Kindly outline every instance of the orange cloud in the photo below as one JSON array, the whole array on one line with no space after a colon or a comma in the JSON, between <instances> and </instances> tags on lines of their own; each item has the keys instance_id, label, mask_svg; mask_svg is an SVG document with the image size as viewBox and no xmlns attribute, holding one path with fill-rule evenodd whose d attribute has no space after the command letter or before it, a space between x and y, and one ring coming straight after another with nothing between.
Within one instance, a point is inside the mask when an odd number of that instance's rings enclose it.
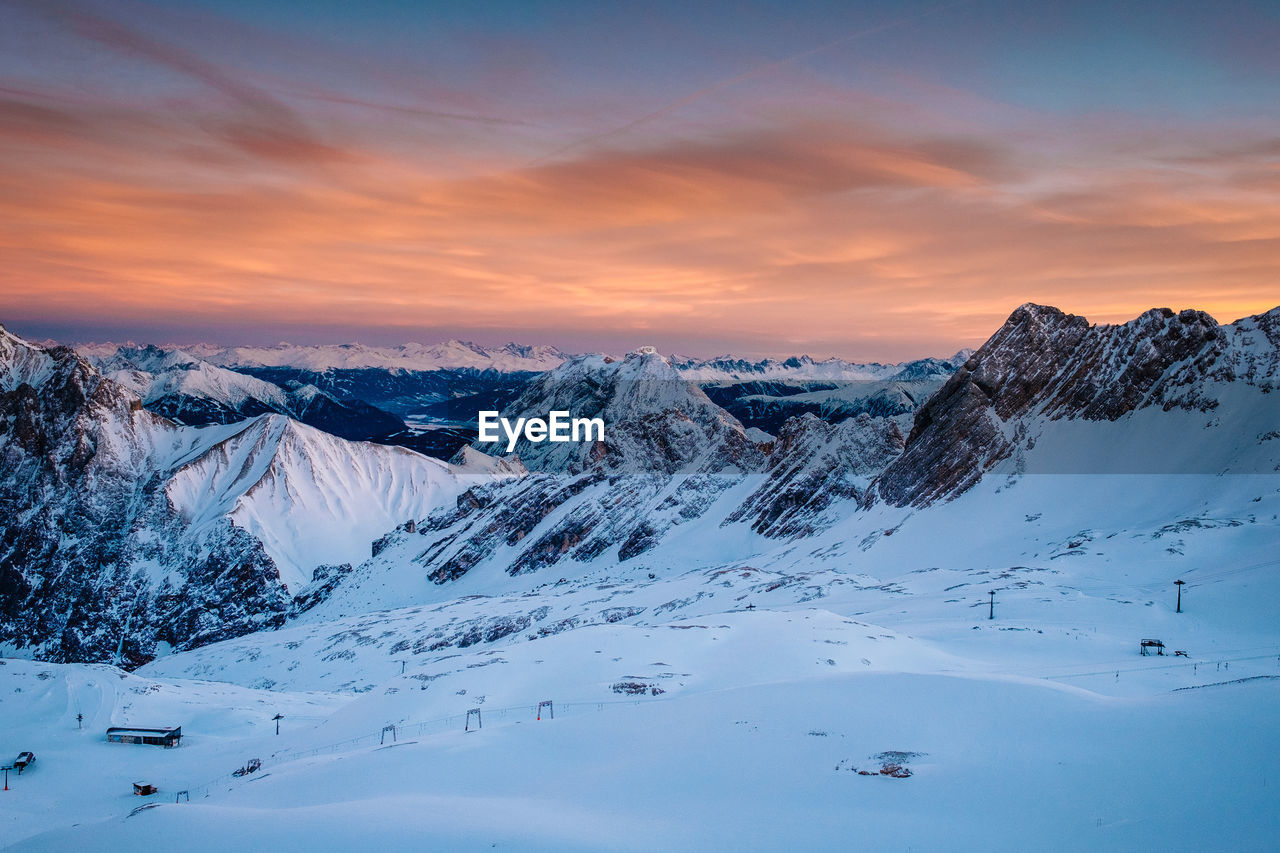
<instances>
[{"instance_id":1,"label":"orange cloud","mask_svg":"<svg viewBox=\"0 0 1280 853\"><path fill-rule=\"evenodd\" d=\"M344 328L350 336L425 338L436 328L494 329L534 341L609 335L619 348L648 340L693 351L711 334L741 350L894 358L975 345L1023 300L1055 303L1099 320L1125 319L1152 305L1204 307L1224 320L1274 306L1280 277L1280 188L1275 181L1241 181L1242 174L1274 174L1274 154L1264 146L1234 152L1203 150L1184 162L1102 151L1105 169L1041 162L997 135L941 138L868 123L833 120L720 130L645 148L585 151L571 160L529 167L504 166L496 153L469 152L465 168L440 169L428 150L415 155L378 146L376 139L313 117L275 132L257 106L243 102L137 121L130 105L48 100L13 91L0 105L0 248L0 315L128 322Z\"/></svg>"}]
</instances>

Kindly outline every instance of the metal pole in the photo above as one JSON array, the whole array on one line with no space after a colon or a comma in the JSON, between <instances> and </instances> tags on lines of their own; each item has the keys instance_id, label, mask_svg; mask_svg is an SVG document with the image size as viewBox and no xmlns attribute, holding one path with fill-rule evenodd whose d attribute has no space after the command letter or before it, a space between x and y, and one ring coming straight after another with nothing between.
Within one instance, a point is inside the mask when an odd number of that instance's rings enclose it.
<instances>
[{"instance_id":1,"label":"metal pole","mask_svg":"<svg viewBox=\"0 0 1280 853\"><path fill-rule=\"evenodd\" d=\"M1174 582L1177 587L1177 602L1176 613L1181 613L1181 588L1185 582L1179 579Z\"/></svg>"},{"instance_id":2,"label":"metal pole","mask_svg":"<svg viewBox=\"0 0 1280 853\"><path fill-rule=\"evenodd\" d=\"M993 620L994 616L994 589L988 592L990 597L989 606L989 620Z\"/></svg>"},{"instance_id":3,"label":"metal pole","mask_svg":"<svg viewBox=\"0 0 1280 853\"><path fill-rule=\"evenodd\" d=\"M4 768L5 777L4 780L4 791L9 791L8 782L8 772L10 768L6 765Z\"/></svg>"}]
</instances>

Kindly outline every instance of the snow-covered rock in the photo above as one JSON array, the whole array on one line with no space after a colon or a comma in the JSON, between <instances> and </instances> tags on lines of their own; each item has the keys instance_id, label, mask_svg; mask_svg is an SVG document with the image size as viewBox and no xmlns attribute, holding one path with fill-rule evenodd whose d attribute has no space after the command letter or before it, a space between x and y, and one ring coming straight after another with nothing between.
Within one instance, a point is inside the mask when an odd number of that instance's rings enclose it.
<instances>
[{"instance_id":1,"label":"snow-covered rock","mask_svg":"<svg viewBox=\"0 0 1280 853\"><path fill-rule=\"evenodd\" d=\"M671 474L758 470L764 457L737 420L715 404L696 386L674 370L668 360L650 348L642 348L619 360L604 356L580 356L534 379L503 415L513 422L518 418L546 418L551 411L565 411L575 418L600 418L606 426L605 440L586 442L532 442L522 437L513 450L531 470L579 473L587 469Z\"/></svg>"},{"instance_id":2,"label":"snow-covered rock","mask_svg":"<svg viewBox=\"0 0 1280 853\"><path fill-rule=\"evenodd\" d=\"M832 425L808 413L786 422L770 452L766 479L728 518L728 522L745 522L763 536L794 538L809 535L832 522L834 517L825 512L834 502L861 500L869 484L902 450L904 438L893 420L862 415Z\"/></svg>"},{"instance_id":3,"label":"snow-covered rock","mask_svg":"<svg viewBox=\"0 0 1280 853\"><path fill-rule=\"evenodd\" d=\"M671 356L670 363L686 379L702 383L774 380L819 380L843 382L884 381L895 379L908 380L930 378L946 378L972 354L972 350L962 350L948 359L930 358L898 363L851 362L835 358L816 360L807 355L782 359L767 359L752 361L727 355L708 359L700 359L677 355Z\"/></svg>"},{"instance_id":4,"label":"snow-covered rock","mask_svg":"<svg viewBox=\"0 0 1280 853\"><path fill-rule=\"evenodd\" d=\"M0 642L58 660L117 660L135 665L151 657L158 642L180 649L282 623L291 599L319 565L368 557L372 540L400 522L426 514L487 475L473 473L463 476L444 463L397 448L345 441L273 414L230 426L182 427L146 410L138 397L100 372L68 347L46 349L0 331Z\"/></svg>"},{"instance_id":5,"label":"snow-covered rock","mask_svg":"<svg viewBox=\"0 0 1280 853\"><path fill-rule=\"evenodd\" d=\"M404 424L397 417L358 400L343 402L311 385L294 382L285 387L240 372L220 367L179 349L124 346L109 355L94 355L90 359L107 377L138 395L148 409L184 425L229 423L272 412L285 415L344 438L367 439L403 430Z\"/></svg>"},{"instance_id":6,"label":"snow-covered rock","mask_svg":"<svg viewBox=\"0 0 1280 853\"><path fill-rule=\"evenodd\" d=\"M1273 394L1280 371L1280 308L1224 327L1204 312L1155 309L1120 325L1091 325L1085 318L1028 303L1017 309L1003 325L918 412L904 452L875 484L878 496L893 505L923 505L961 493L998 465L1009 473L1272 473L1275 453L1262 438L1280 422L1280 397Z\"/></svg>"}]
</instances>

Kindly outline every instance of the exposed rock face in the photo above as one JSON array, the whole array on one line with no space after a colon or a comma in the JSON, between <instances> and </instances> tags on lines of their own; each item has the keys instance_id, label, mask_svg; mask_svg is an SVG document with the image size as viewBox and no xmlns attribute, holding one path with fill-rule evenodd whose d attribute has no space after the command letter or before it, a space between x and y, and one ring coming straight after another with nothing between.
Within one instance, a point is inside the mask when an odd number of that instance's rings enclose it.
<instances>
[{"instance_id":1,"label":"exposed rock face","mask_svg":"<svg viewBox=\"0 0 1280 853\"><path fill-rule=\"evenodd\" d=\"M1204 312L1154 309L1122 325L1091 325L1084 318L1029 303L1018 308L1003 325L918 412L903 455L887 468L875 485L875 494L893 505L923 505L964 492L995 464L1010 457L1020 445L1029 447L1027 429L1031 419L1114 421L1146 406L1208 412L1218 406L1216 384L1240 381L1269 392L1277 380L1277 328L1280 309L1223 328Z\"/></svg>"},{"instance_id":2,"label":"exposed rock face","mask_svg":"<svg viewBox=\"0 0 1280 853\"><path fill-rule=\"evenodd\" d=\"M759 470L765 459L737 420L711 401L697 386L682 378L662 355L647 349L633 352L620 361L603 356L582 356L532 380L522 395L504 413L507 418L532 417L546 418L551 411L568 411L573 418L601 418L607 426L605 441L559 443L520 441L513 450L530 470L578 473L588 470L640 473L684 474ZM478 448L494 453L505 451L505 439L496 446L477 443Z\"/></svg>"},{"instance_id":3,"label":"exposed rock face","mask_svg":"<svg viewBox=\"0 0 1280 853\"><path fill-rule=\"evenodd\" d=\"M197 541L179 535L184 525L164 495L165 477L153 466L156 456L179 447L171 424L143 409L138 399L104 377L66 346L44 351L0 330L0 458L3 462L0 495L0 643L33 648L52 661L118 661L135 666L152 658L157 640L183 649L281 623L287 601L275 568L256 540L227 522Z\"/></svg>"},{"instance_id":4,"label":"exposed rock face","mask_svg":"<svg viewBox=\"0 0 1280 853\"><path fill-rule=\"evenodd\" d=\"M903 450L904 438L893 420L864 415L832 425L810 415L786 421L769 458L766 480L724 522L748 521L757 533L774 538L795 538L809 535L825 526L830 520L823 511L839 500L860 500L874 477Z\"/></svg>"},{"instance_id":5,"label":"exposed rock face","mask_svg":"<svg viewBox=\"0 0 1280 853\"><path fill-rule=\"evenodd\" d=\"M550 411L568 411L573 417L602 418L607 426L604 441L561 443L519 441L513 451L535 473L518 481L474 488L461 497L455 510L434 514L420 530L435 540L418 558L434 582L451 581L499 553L509 555L505 568L511 575L533 571L564 559L593 560L614 548L617 560L628 561L651 549L675 527L701 517L717 498L745 474L763 469L766 453L748 437L741 424L673 370L667 360L651 350L639 350L620 361L601 356L579 357L535 379L505 415L510 421L520 417L547 417ZM504 442L487 448L498 454L506 450ZM456 460L476 459L476 449Z\"/></svg>"},{"instance_id":6,"label":"exposed rock face","mask_svg":"<svg viewBox=\"0 0 1280 853\"><path fill-rule=\"evenodd\" d=\"M620 362L602 357L577 358L535 380L507 417L544 416L559 409L583 417L601 416L607 424L606 441L583 444L518 443L514 451L536 471L520 479L473 488L459 498L455 509L438 511L418 527L417 544L401 541L397 553L411 552L427 577L439 584L453 580L489 561L512 575L536 571L563 561L632 561L651 551L677 532L707 525L750 524L756 533L773 538L795 538L827 526L836 516L828 510L843 502L853 507L872 477L903 448L902 434L892 420L863 415L833 426L811 415L791 420L767 449L747 436L740 423L676 373L661 355L639 350ZM471 448L454 461L474 466L480 453ZM357 569L372 583L378 560ZM758 484L742 504L749 484Z\"/></svg>"},{"instance_id":7,"label":"exposed rock face","mask_svg":"<svg viewBox=\"0 0 1280 853\"><path fill-rule=\"evenodd\" d=\"M281 624L290 605L289 574L298 592L317 564L342 560L346 551L367 557L370 541L405 519L423 516L446 500L451 503L465 486L447 464L397 448L347 442L274 414L231 426L181 427L144 409L139 398L105 376L68 347L44 349L0 330L0 644L57 661L118 661L132 667L153 658L159 641L184 649ZM334 560L313 559L308 548L333 555ZM481 471L469 477L468 483L492 476Z\"/></svg>"}]
</instances>

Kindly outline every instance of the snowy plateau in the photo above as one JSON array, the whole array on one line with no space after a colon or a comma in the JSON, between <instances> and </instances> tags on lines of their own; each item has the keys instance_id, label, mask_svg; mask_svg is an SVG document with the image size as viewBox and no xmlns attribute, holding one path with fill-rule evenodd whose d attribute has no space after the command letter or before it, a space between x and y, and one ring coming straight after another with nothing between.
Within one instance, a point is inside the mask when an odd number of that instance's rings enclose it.
<instances>
[{"instance_id":1,"label":"snowy plateau","mask_svg":"<svg viewBox=\"0 0 1280 853\"><path fill-rule=\"evenodd\" d=\"M975 351L900 365L666 357L645 347L619 357L510 346L85 348L43 345L0 331L0 764L34 754L0 794L0 845L17 851L646 850L1133 851L1276 850L1280 822L1280 308L1224 325L1202 312L1157 309L1113 326L1028 303ZM443 370L463 400L501 388L510 422L561 410L608 424L603 441L467 443L447 460L340 434L382 411L401 418ZM107 727L182 727L176 748L106 741ZM320 394L328 414L311 425L299 421Z\"/></svg>"}]
</instances>

